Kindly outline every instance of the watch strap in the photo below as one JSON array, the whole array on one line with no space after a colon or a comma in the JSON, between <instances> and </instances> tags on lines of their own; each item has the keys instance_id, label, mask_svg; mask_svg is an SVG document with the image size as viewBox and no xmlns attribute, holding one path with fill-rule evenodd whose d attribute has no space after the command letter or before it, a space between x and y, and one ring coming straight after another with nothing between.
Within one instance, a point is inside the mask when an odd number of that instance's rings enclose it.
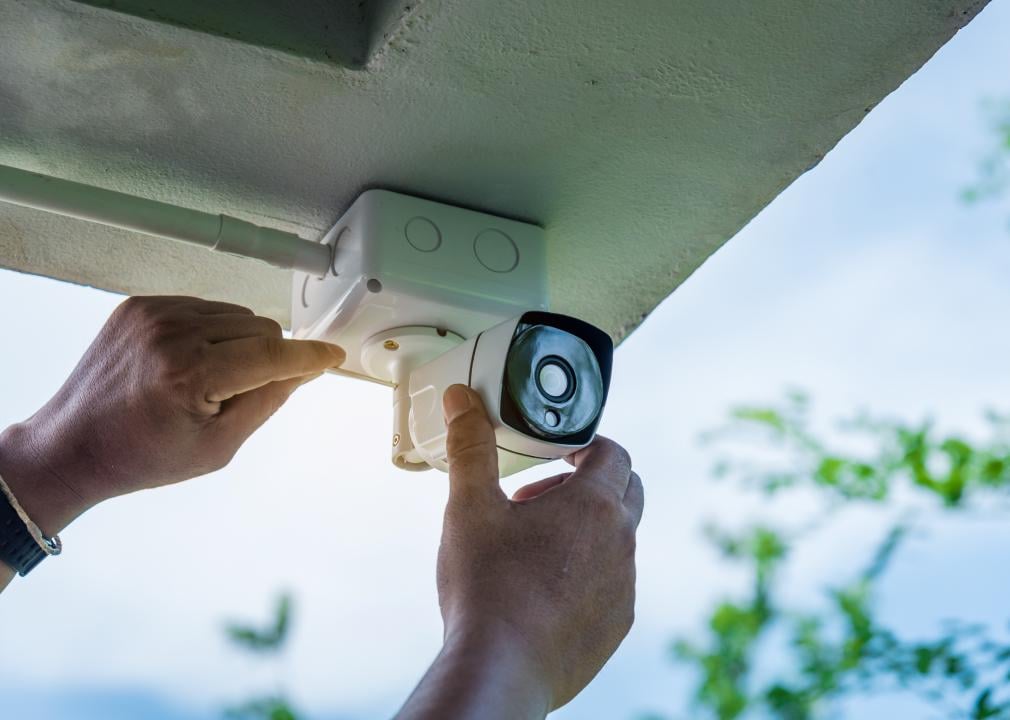
<instances>
[{"instance_id":1,"label":"watch strap","mask_svg":"<svg viewBox=\"0 0 1010 720\"><path fill-rule=\"evenodd\" d=\"M43 536L37 527L24 513L4 481L0 477L0 560L22 576L26 575L49 555L60 553L61 545L58 537L48 539Z\"/></svg>"}]
</instances>

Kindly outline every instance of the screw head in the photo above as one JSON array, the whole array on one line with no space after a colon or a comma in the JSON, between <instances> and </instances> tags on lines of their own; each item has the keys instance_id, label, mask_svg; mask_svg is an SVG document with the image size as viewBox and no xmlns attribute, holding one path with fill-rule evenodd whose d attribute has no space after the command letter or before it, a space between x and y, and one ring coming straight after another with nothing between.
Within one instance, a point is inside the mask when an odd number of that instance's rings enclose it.
<instances>
[{"instance_id":1,"label":"screw head","mask_svg":"<svg viewBox=\"0 0 1010 720\"><path fill-rule=\"evenodd\" d=\"M395 341L390 339L383 343L383 347L387 350L391 351L395 351L399 349L399 344Z\"/></svg>"},{"instance_id":2,"label":"screw head","mask_svg":"<svg viewBox=\"0 0 1010 720\"><path fill-rule=\"evenodd\" d=\"M393 447L399 446L398 445L400 441L400 435L397 433L398 434L394 434L392 442Z\"/></svg>"}]
</instances>

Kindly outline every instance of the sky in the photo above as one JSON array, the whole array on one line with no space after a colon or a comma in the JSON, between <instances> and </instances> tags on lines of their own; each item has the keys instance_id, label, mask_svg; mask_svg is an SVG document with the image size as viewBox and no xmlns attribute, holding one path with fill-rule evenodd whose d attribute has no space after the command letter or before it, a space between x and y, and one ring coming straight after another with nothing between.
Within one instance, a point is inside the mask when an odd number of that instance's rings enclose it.
<instances>
[{"instance_id":1,"label":"sky","mask_svg":"<svg viewBox=\"0 0 1010 720\"><path fill-rule=\"evenodd\" d=\"M742 590L746 578L718 564L699 531L709 521L782 520L780 508L711 478L712 452L698 443L699 434L720 424L734 404L779 400L787 387L809 391L822 422L864 409L913 421L934 416L941 428L980 433L982 409L1010 409L1010 281L1010 204L998 202L967 206L959 198L992 143L982 102L1010 95L1010 0L997 0L876 109L812 170L797 180L670 296L617 351L610 402L600 431L627 446L646 487L646 509L639 536L637 621L620 650L582 695L552 717L618 719L653 711L684 717L693 678L668 661L671 638L697 632L712 602ZM314 720L361 720L392 715L439 648L441 632L434 581L434 563L446 490L444 475L399 473L387 461L390 397L384 388L329 375L304 388L218 473L189 483L118 499L94 509L62 533L66 552L10 586L0 602L0 690L8 716L51 720L204 720L254 693L282 686ZM990 568L1005 566L1010 527L998 519L940 518L900 549L881 599L881 616L901 632L928 634L951 615L1005 627L1010 585ZM6 340L0 358L0 426L33 413L55 391L121 298L95 290L0 270L0 296ZM787 570L790 601L816 604L827 581L861 567L878 537L880 519L857 513L805 544ZM280 664L247 657L228 645L221 628L228 619L263 620L281 588L295 592L295 623L288 653ZM847 704L845 718L931 717L929 708L903 696L882 696ZM507 479L507 490L553 472L550 466Z\"/></svg>"}]
</instances>

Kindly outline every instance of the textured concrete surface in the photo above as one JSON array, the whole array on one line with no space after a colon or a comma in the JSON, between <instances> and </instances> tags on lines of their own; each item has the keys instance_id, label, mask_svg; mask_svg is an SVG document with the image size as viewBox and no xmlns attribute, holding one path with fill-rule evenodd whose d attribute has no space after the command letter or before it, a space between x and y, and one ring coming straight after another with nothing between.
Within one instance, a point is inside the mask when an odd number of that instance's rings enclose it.
<instances>
[{"instance_id":1,"label":"textured concrete surface","mask_svg":"<svg viewBox=\"0 0 1010 720\"><path fill-rule=\"evenodd\" d=\"M0 163L248 219L317 238L364 187L381 186L541 223L547 230L552 307L599 323L620 339L712 253L798 175L818 162L838 140L984 6L985 0L867 0L833 3L786 0L734 3L585 0L429 0L405 4L378 2L382 41L371 40L363 69L280 49L247 31L238 42L218 26L199 31L69 0L0 0ZM215 257L210 253L0 205L0 265L125 292L179 292L235 299L286 321L287 276L252 263Z\"/></svg>"}]
</instances>

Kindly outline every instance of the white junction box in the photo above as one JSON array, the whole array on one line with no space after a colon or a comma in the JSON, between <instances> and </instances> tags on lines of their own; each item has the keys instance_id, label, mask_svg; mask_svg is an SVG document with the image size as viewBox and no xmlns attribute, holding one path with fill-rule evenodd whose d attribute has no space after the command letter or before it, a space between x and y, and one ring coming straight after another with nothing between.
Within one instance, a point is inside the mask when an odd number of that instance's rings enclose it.
<instances>
[{"instance_id":1,"label":"white junction box","mask_svg":"<svg viewBox=\"0 0 1010 720\"><path fill-rule=\"evenodd\" d=\"M395 369L368 360L366 349L375 347L376 338L387 345L398 342L397 328L431 328L434 342L450 347L496 324L530 310L548 310L545 238L541 227L383 190L368 190L360 196L321 241L331 246L333 259L329 271L321 277L296 272L293 279L292 332L295 338L322 339L342 346L348 355L341 372L392 385L398 382ZM418 352L435 353L435 346L419 348Z\"/></svg>"}]
</instances>

